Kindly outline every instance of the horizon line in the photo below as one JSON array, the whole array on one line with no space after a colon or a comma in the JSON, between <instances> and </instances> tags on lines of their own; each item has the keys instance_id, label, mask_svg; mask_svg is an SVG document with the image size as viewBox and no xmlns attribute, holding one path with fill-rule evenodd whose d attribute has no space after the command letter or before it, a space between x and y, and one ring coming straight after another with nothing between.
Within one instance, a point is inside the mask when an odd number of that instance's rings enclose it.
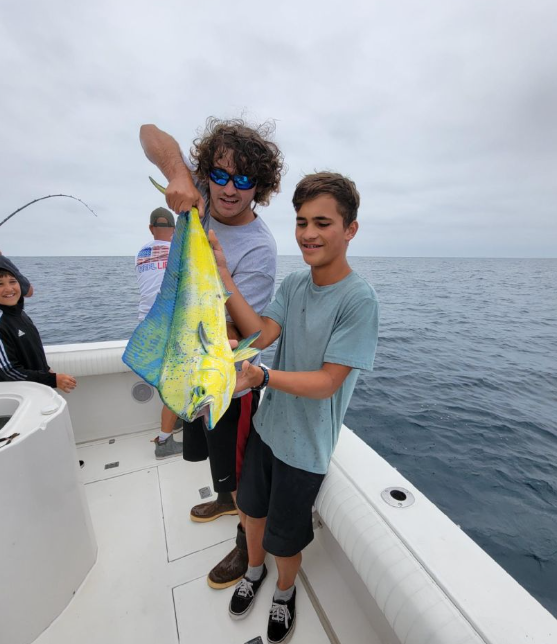
<instances>
[{"instance_id":1,"label":"horizon line","mask_svg":"<svg viewBox=\"0 0 557 644\"><path fill-rule=\"evenodd\" d=\"M403 256L387 255L347 255L347 260L354 259L426 259L539 259L548 260L557 259L557 256L552 257L544 256L485 256L455 255L449 256L425 255L407 255ZM3 256L19 258L42 258L79 257L118 257L135 258L136 254L124 255L72 255L68 254L62 255L7 255L3 254ZM301 255L287 254L277 254L277 257L287 257L303 259Z\"/></svg>"}]
</instances>

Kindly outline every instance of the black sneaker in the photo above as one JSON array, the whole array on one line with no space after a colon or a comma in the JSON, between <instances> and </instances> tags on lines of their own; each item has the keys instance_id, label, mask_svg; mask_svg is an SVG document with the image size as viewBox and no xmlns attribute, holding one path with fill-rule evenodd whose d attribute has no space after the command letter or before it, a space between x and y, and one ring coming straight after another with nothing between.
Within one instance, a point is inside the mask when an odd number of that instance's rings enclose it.
<instances>
[{"instance_id":1,"label":"black sneaker","mask_svg":"<svg viewBox=\"0 0 557 644\"><path fill-rule=\"evenodd\" d=\"M296 608L295 607L296 589L294 589L292 596L288 601L273 600L269 617L267 635L267 639L270 644L283 644L289 641L293 633L295 625Z\"/></svg>"},{"instance_id":2,"label":"black sneaker","mask_svg":"<svg viewBox=\"0 0 557 644\"><path fill-rule=\"evenodd\" d=\"M267 574L267 568L263 563L263 571L260 579L256 581L252 581L245 576L241 580L236 587L229 605L229 613L231 618L236 620L243 619L249 612L253 606L256 594L265 578Z\"/></svg>"}]
</instances>

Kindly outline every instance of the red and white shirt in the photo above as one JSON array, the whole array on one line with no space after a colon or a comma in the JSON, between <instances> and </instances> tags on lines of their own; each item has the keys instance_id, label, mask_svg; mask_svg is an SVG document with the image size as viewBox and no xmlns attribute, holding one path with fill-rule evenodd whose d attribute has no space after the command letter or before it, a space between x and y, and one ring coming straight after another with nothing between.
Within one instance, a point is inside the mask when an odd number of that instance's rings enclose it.
<instances>
[{"instance_id":1,"label":"red and white shirt","mask_svg":"<svg viewBox=\"0 0 557 644\"><path fill-rule=\"evenodd\" d=\"M171 242L158 240L154 240L144 245L137 254L135 266L140 293L140 298L138 316L139 321L143 320L153 305L160 288L161 284L167 264L168 256Z\"/></svg>"}]
</instances>

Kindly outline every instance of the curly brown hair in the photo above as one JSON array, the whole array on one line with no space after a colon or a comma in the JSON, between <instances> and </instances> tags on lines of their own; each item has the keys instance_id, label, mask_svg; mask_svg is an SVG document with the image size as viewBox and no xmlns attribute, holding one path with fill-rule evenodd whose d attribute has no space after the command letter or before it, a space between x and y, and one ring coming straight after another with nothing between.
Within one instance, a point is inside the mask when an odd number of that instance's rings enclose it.
<instances>
[{"instance_id":1,"label":"curly brown hair","mask_svg":"<svg viewBox=\"0 0 557 644\"><path fill-rule=\"evenodd\" d=\"M256 182L254 200L257 204L268 205L271 195L279 191L281 177L284 167L284 158L277 145L270 140L275 130L274 122L268 121L256 127L248 126L242 119L220 120L214 117L208 117L203 135L194 140L190 155L196 174L201 181L208 183L210 170L214 167L215 162L221 159L228 150L232 151L236 173L246 175Z\"/></svg>"},{"instance_id":2,"label":"curly brown hair","mask_svg":"<svg viewBox=\"0 0 557 644\"><path fill-rule=\"evenodd\" d=\"M339 213L343 218L343 222L345 230L357 218L357 214L360 203L360 196L355 184L352 180L338 173L324 171L305 176L297 185L292 200L296 212L298 212L304 203L312 200L322 195L329 195L336 200Z\"/></svg>"}]
</instances>

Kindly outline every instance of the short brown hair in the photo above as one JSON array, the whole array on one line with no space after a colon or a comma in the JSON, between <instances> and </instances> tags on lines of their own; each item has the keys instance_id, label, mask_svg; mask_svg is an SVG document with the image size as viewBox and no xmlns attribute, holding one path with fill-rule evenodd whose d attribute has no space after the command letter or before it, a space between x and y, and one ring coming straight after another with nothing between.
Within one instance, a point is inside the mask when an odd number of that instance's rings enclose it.
<instances>
[{"instance_id":1,"label":"short brown hair","mask_svg":"<svg viewBox=\"0 0 557 644\"><path fill-rule=\"evenodd\" d=\"M348 227L357 218L357 214L360 203L360 196L354 182L341 174L325 171L305 176L297 185L292 200L296 212L298 213L303 204L322 195L328 195L334 198L337 204L339 212L343 218L344 228Z\"/></svg>"},{"instance_id":2,"label":"short brown hair","mask_svg":"<svg viewBox=\"0 0 557 644\"><path fill-rule=\"evenodd\" d=\"M17 281L17 279L14 274L9 271L5 269L0 269L0 277L5 277L7 276L15 278Z\"/></svg>"},{"instance_id":3,"label":"short brown hair","mask_svg":"<svg viewBox=\"0 0 557 644\"><path fill-rule=\"evenodd\" d=\"M232 151L236 173L246 175L256 182L254 200L257 204L268 205L271 195L279 191L281 175L284 167L283 156L277 145L270 140L275 128L274 123L269 121L254 127L248 126L242 119L224 120L208 117L205 130L202 136L194 140L190 154L197 176L204 182L208 182L210 170L214 167L214 163L225 155L228 150Z\"/></svg>"}]
</instances>

